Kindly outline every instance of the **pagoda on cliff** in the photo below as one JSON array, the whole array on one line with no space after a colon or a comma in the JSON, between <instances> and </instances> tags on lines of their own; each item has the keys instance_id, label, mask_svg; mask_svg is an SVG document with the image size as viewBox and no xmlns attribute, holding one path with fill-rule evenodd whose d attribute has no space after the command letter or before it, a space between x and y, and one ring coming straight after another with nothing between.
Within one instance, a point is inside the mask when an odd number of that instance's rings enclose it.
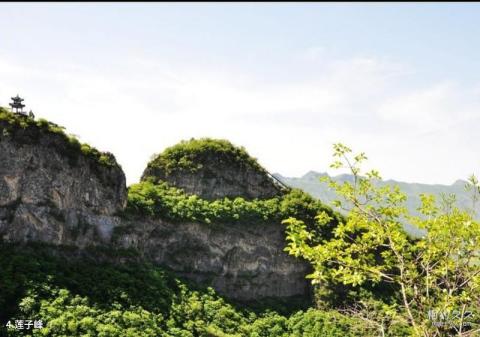
<instances>
[{"instance_id":1,"label":"pagoda on cliff","mask_svg":"<svg viewBox=\"0 0 480 337\"><path fill-rule=\"evenodd\" d=\"M25 115L25 113L22 109L26 106L22 103L24 100L24 99L19 97L17 93L17 95L16 97L12 97L12 103L9 103L10 107L11 105L12 112L19 114Z\"/></svg>"}]
</instances>

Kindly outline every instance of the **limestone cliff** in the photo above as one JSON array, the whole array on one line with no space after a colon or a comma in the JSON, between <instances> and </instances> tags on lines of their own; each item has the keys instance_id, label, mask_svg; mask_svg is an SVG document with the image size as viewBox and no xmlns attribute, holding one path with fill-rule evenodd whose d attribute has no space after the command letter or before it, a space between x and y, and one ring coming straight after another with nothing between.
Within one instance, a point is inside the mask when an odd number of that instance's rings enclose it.
<instances>
[{"instance_id":1,"label":"limestone cliff","mask_svg":"<svg viewBox=\"0 0 480 337\"><path fill-rule=\"evenodd\" d=\"M177 274L201 283L211 285L221 294L240 300L246 301L269 297L281 298L308 295L310 290L308 281L304 278L310 269L307 264L286 254L283 250L285 243L284 228L277 223L266 224L259 226L252 226L248 224L234 226L221 224L209 225L192 222L177 224L159 219L130 223L116 238L116 244L125 248L134 247L144 254L148 259L171 269Z\"/></svg>"},{"instance_id":2,"label":"limestone cliff","mask_svg":"<svg viewBox=\"0 0 480 337\"><path fill-rule=\"evenodd\" d=\"M306 296L309 292L309 286L305 278L308 269L307 264L286 254L283 250L285 245L284 228L279 222L259 226L241 222L235 226L220 223L208 224L192 221L176 222L141 215L133 219L121 216L128 200L124 174L112 155L103 154L65 135L57 125L42 121L34 121L25 117L14 116L1 109L0 114L0 239L14 242L41 241L55 244L70 245L81 248L90 245L110 245L115 247L136 248L145 258L171 269L180 275L213 287L220 293L234 299L247 300L276 297ZM195 163L200 173L183 176L178 171L167 177L188 191L212 198L227 196L243 195L251 198L278 196L282 190L251 163L229 167L232 158L227 157L221 159L209 157L211 161ZM161 176L160 172L149 166L144 176ZM214 177L209 176L216 164L218 168Z\"/></svg>"},{"instance_id":3,"label":"limestone cliff","mask_svg":"<svg viewBox=\"0 0 480 337\"><path fill-rule=\"evenodd\" d=\"M23 241L36 240L61 244L73 244L81 246L103 242L109 242L112 229L118 224L119 219L112 216L124 208L126 203L126 190L124 173L111 155L106 155L112 162L106 165L99 163L94 156L83 153L80 144L65 135L56 125L43 122L36 122L21 116L3 115L11 118L0 120L0 234L3 239L14 241Z\"/></svg>"}]
</instances>

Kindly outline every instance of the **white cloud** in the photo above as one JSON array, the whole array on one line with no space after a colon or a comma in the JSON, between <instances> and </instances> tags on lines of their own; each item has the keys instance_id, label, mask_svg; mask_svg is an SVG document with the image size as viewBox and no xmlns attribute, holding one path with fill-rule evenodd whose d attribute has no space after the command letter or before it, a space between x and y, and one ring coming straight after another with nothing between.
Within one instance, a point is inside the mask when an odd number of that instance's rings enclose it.
<instances>
[{"instance_id":1,"label":"white cloud","mask_svg":"<svg viewBox=\"0 0 480 337\"><path fill-rule=\"evenodd\" d=\"M433 85L425 89L418 89L405 95L400 95L386 100L378 109L380 116L386 121L411 127L420 132L427 132L448 126L453 123L474 117L479 106L479 102L475 93L470 90L466 92L455 83L449 82L441 82Z\"/></svg>"},{"instance_id":2,"label":"white cloud","mask_svg":"<svg viewBox=\"0 0 480 337\"><path fill-rule=\"evenodd\" d=\"M373 165L381 170L386 178L411 181L448 183L474 170L479 163L475 156L480 138L466 137L472 132L469 122L477 118L479 109L478 87L468 88L452 81L433 83L427 87L416 86L415 72L407 66L393 62L366 57L336 60L317 47L297 56L298 67L283 69L277 82L267 81L256 73L247 73L236 70L198 68L159 60L137 59L121 60L120 66L103 69L86 68L80 65L58 65L54 68L34 68L0 58L0 105L6 105L10 95L18 93L26 97L26 102L37 114L66 126L68 130L100 149L113 152L123 167L130 183L137 181L151 154L182 139L203 136L222 137L244 146L270 170L288 175L300 175L309 170L325 171L331 159L331 144L340 141L367 153Z\"/></svg>"}]
</instances>

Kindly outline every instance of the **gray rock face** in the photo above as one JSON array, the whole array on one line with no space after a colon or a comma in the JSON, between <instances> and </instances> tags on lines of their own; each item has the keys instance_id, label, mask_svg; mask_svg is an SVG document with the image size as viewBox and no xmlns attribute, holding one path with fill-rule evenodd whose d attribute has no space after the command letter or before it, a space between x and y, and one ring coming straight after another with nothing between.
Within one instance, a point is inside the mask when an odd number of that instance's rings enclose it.
<instances>
[{"instance_id":1,"label":"gray rock face","mask_svg":"<svg viewBox=\"0 0 480 337\"><path fill-rule=\"evenodd\" d=\"M249 167L239 168L223 165L214 159L209 166L200 169L194 172L184 171L178 171L168 174L160 170L146 170L143 176L146 177L153 175L160 180L165 181L171 185L184 190L188 194L194 194L199 196L204 199L210 200L228 198L242 197L246 199L255 199L253 198L266 199L271 198L281 194L280 188L267 176Z\"/></svg>"},{"instance_id":2,"label":"gray rock face","mask_svg":"<svg viewBox=\"0 0 480 337\"><path fill-rule=\"evenodd\" d=\"M285 243L283 226L279 224L261 226L239 225L234 226L208 225L194 223L172 224L164 221L144 218L137 221L128 221L115 215L124 209L126 202L125 178L120 166L108 167L92 163L90 157L70 155L64 140L53 134L39 133L35 130L19 130L14 134L3 133L0 122L0 239L15 242L38 241L54 244L72 245L80 248L90 245L113 245L117 247L136 248L147 258L188 278L212 286L227 297L244 300L278 297L302 296L309 293L309 286L305 278L308 265L287 255L283 250ZM189 192L216 197L230 195L266 196L278 193L276 187L262 184L263 178L248 170L237 175L232 169L220 165L218 169L223 173L214 178L191 176L178 177L178 184L189 188ZM248 184L237 184L232 182L248 181Z\"/></svg>"},{"instance_id":3,"label":"gray rock face","mask_svg":"<svg viewBox=\"0 0 480 337\"><path fill-rule=\"evenodd\" d=\"M194 194L208 200L241 197L245 199L267 199L281 195L285 187L273 178L242 148L237 147L225 140L205 138L200 140L193 139L179 143L175 146L168 148L149 163L142 176L142 181L150 177L158 181L164 181L175 187L182 189L188 194Z\"/></svg>"},{"instance_id":4,"label":"gray rock face","mask_svg":"<svg viewBox=\"0 0 480 337\"><path fill-rule=\"evenodd\" d=\"M172 224L161 220L144 220L126 225L121 234L116 237L116 244L124 248L133 247L137 249L150 259L173 270L177 274L201 283L213 286L219 293L238 300L247 301L268 297L282 298L308 295L310 287L305 275L309 272L309 265L282 252L285 245L284 227L279 224L252 226L247 224L231 226L223 225L208 225L193 223Z\"/></svg>"},{"instance_id":5,"label":"gray rock face","mask_svg":"<svg viewBox=\"0 0 480 337\"><path fill-rule=\"evenodd\" d=\"M112 216L124 208L126 203L126 194L125 177L120 167L106 167L91 162L90 158L80 155L72 159L65 155L64 141L57 134L26 134L27 132L36 133L36 129L26 131L21 130L14 134L0 135L0 235L5 239L16 241L36 240L54 243L75 244L82 246L90 242L107 242L114 226L119 220Z\"/></svg>"}]
</instances>

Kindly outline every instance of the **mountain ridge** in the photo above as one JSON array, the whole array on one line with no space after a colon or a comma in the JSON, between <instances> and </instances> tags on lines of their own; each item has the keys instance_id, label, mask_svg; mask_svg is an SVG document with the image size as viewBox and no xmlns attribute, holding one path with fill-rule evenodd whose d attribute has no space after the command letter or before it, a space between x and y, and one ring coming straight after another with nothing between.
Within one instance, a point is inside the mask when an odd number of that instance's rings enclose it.
<instances>
[{"instance_id":1,"label":"mountain ridge","mask_svg":"<svg viewBox=\"0 0 480 337\"><path fill-rule=\"evenodd\" d=\"M309 170L304 174L297 177L284 175L279 172L272 173L275 177L279 177L285 179L306 179L319 178L324 176L328 176L333 178L337 180L341 180L339 178L352 177L352 175L347 173L340 174L332 176L326 172L321 172L313 170ZM388 182L406 184L412 185L439 186L452 187L450 186L460 185L463 187L467 182L466 180L460 179L455 180L452 184L440 183L434 183L414 182L410 182L396 179L392 178L382 180L385 182Z\"/></svg>"},{"instance_id":2,"label":"mountain ridge","mask_svg":"<svg viewBox=\"0 0 480 337\"><path fill-rule=\"evenodd\" d=\"M389 179L379 181L379 186L388 185L398 185L407 196L406 206L410 213L414 215L421 215L417 209L421 204L420 193L432 194L439 198L443 194L455 194L457 199L457 205L463 209L471 208L472 204L471 197L464 187L467 182L458 178L452 185L436 184L410 183ZM325 204L335 209L332 205L332 201L338 198L335 192L330 189L326 184L320 181L320 177L331 176L324 172L309 171L301 177L286 177L276 173L274 175L285 184L293 188L299 188L320 200ZM349 174L340 174L332 177L336 182L353 181L353 176ZM406 224L406 230L413 235L420 235L423 233L411 225Z\"/></svg>"},{"instance_id":3,"label":"mountain ridge","mask_svg":"<svg viewBox=\"0 0 480 337\"><path fill-rule=\"evenodd\" d=\"M53 123L13 113L3 108L0 112L0 241L20 243L36 242L77 247L83 249L89 246L134 249L143 257L156 264L169 268L188 279L211 286L222 295L241 301L248 301L263 298L311 298L311 286L305 277L309 272L309 265L305 261L285 253L285 229L280 216L295 216L311 222L320 208L325 209L319 202L303 193L279 191L263 168L254 166L245 151L227 146L235 156L227 157L228 176L224 171L210 167L208 171L203 171L189 151L175 152L175 163L182 163L174 176L158 176L156 181L140 181L138 189L126 188L125 175L113 156L101 152L66 135L61 127ZM214 166L225 158L222 152L208 152ZM213 144L225 148L225 141L213 140ZM202 193L211 200L197 196L197 192ZM165 183L185 189L174 189ZM200 151L212 148L199 146ZM128 214L127 209L139 211ZM232 158L235 165L228 166ZM260 201L255 197L266 197Z\"/></svg>"}]
</instances>

